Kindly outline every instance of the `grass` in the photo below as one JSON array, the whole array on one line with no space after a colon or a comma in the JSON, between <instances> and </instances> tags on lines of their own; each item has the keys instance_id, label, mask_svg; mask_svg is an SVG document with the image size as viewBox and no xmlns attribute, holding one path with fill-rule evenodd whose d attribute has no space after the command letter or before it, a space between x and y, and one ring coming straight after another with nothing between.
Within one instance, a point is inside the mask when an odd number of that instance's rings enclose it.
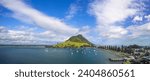
<instances>
[{"instance_id":1,"label":"grass","mask_svg":"<svg viewBox=\"0 0 150 81\"><path fill-rule=\"evenodd\" d=\"M124 62L122 63L124 64L130 64L132 63L128 60Z\"/></svg>"},{"instance_id":2,"label":"grass","mask_svg":"<svg viewBox=\"0 0 150 81\"><path fill-rule=\"evenodd\" d=\"M70 41L66 41L62 43L60 43L58 44L53 46L53 47L60 48L71 47L78 48L83 47L87 47L92 46L87 43L75 42Z\"/></svg>"}]
</instances>

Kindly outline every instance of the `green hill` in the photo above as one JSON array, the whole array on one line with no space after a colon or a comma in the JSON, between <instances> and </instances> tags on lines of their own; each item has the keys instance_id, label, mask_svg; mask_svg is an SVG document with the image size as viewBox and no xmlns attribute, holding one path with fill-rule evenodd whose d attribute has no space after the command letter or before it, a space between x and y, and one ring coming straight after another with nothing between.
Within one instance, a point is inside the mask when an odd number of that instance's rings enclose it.
<instances>
[{"instance_id":1,"label":"green hill","mask_svg":"<svg viewBox=\"0 0 150 81\"><path fill-rule=\"evenodd\" d=\"M76 48L85 47L92 47L95 45L90 42L80 34L79 35L70 37L69 39L64 42L54 45L53 47L60 48L72 47Z\"/></svg>"}]
</instances>

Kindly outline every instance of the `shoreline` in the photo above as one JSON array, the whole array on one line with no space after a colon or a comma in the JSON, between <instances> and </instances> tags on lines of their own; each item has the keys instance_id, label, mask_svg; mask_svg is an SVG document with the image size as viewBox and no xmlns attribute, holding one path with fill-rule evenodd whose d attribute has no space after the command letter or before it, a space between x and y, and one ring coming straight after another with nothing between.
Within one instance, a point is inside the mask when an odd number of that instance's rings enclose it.
<instances>
[{"instance_id":1,"label":"shoreline","mask_svg":"<svg viewBox=\"0 0 150 81\"><path fill-rule=\"evenodd\" d=\"M131 61L130 55L126 53L114 51L112 50L101 49L106 51L117 56L119 57L115 58L111 58L110 56L109 60L114 62L117 61L115 62L121 61L123 65L124 64L131 64L130 59Z\"/></svg>"},{"instance_id":2,"label":"shoreline","mask_svg":"<svg viewBox=\"0 0 150 81\"><path fill-rule=\"evenodd\" d=\"M119 52L111 50L101 49L111 53L112 54L114 54L120 57L129 57L129 55L127 53Z\"/></svg>"}]
</instances>

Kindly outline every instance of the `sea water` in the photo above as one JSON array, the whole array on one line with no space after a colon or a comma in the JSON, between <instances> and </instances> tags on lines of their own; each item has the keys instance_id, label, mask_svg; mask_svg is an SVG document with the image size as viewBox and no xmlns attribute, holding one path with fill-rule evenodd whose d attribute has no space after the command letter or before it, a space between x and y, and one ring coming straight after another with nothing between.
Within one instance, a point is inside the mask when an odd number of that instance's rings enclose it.
<instances>
[{"instance_id":1,"label":"sea water","mask_svg":"<svg viewBox=\"0 0 150 81\"><path fill-rule=\"evenodd\" d=\"M53 48L35 47L10 47L5 46L1 47L0 48L0 63L3 64L117 64L122 62L113 62L109 61L109 58L115 58L119 57L115 54L111 52L106 51L106 50L95 48Z\"/></svg>"}]
</instances>

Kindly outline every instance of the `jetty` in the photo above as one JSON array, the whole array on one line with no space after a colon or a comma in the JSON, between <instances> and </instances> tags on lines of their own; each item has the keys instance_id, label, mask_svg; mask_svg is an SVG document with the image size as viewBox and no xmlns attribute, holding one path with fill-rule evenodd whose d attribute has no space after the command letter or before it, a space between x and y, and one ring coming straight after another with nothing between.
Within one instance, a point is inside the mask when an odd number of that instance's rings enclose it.
<instances>
[{"instance_id":1,"label":"jetty","mask_svg":"<svg viewBox=\"0 0 150 81\"><path fill-rule=\"evenodd\" d=\"M109 58L110 61L124 61L126 59L122 58Z\"/></svg>"}]
</instances>

